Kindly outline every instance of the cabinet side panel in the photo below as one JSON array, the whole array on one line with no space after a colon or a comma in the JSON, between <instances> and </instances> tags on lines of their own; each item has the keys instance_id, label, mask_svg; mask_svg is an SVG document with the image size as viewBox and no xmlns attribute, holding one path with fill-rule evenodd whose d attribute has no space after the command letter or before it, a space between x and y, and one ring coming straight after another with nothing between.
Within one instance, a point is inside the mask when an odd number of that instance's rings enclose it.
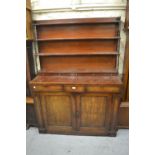
<instances>
[{"instance_id":1,"label":"cabinet side panel","mask_svg":"<svg viewBox=\"0 0 155 155\"><path fill-rule=\"evenodd\" d=\"M42 110L40 100L40 96L39 95L35 95L34 98L34 106L37 120L38 126L39 124L39 129L43 130L42 129L44 128L44 124L42 114Z\"/></svg>"},{"instance_id":2,"label":"cabinet side panel","mask_svg":"<svg viewBox=\"0 0 155 155\"><path fill-rule=\"evenodd\" d=\"M113 95L113 104L112 102L113 106L113 109L111 121L111 133L115 133L117 129L118 119L118 114L120 103L120 96L118 95Z\"/></svg>"}]
</instances>

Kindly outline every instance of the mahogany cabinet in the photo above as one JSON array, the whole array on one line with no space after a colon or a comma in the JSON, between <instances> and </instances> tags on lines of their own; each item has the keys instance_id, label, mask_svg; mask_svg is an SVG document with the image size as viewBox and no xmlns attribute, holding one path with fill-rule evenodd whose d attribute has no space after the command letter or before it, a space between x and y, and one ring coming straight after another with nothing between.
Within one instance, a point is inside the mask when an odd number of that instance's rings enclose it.
<instances>
[{"instance_id":1,"label":"mahogany cabinet","mask_svg":"<svg viewBox=\"0 0 155 155\"><path fill-rule=\"evenodd\" d=\"M62 78L58 76L37 76L31 83L31 88L33 92L35 102L36 114L38 119L39 127L40 132L73 134L96 135L107 135L112 136L116 134L117 128L117 118L120 102L121 82L119 78L115 76L107 77L109 76L80 76L75 79L72 77L67 76ZM100 84L97 83L100 82Z\"/></svg>"},{"instance_id":2,"label":"mahogany cabinet","mask_svg":"<svg viewBox=\"0 0 155 155\"><path fill-rule=\"evenodd\" d=\"M38 122L40 132L64 134L91 135L98 135L115 136L117 129L118 113L122 88L122 83L118 74L118 70L120 31L119 24L120 26L120 18L92 18L88 19L68 19L60 20L38 21L34 21L35 33L35 41L36 45L35 60L38 73L36 77L30 82L30 86L33 93L35 104L36 117Z\"/></svg>"}]
</instances>

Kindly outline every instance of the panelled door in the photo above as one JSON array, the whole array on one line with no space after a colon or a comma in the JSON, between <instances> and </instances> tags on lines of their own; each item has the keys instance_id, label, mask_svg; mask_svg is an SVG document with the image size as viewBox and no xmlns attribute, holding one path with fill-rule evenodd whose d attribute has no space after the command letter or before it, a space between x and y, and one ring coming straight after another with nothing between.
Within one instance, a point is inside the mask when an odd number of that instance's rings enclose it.
<instances>
[{"instance_id":1,"label":"panelled door","mask_svg":"<svg viewBox=\"0 0 155 155\"><path fill-rule=\"evenodd\" d=\"M111 97L110 95L99 94L95 93L97 94L83 94L78 96L77 99L77 104L79 116L77 121L78 125L78 129L80 133L89 134L100 135L108 133L109 126L110 122L111 106L112 106Z\"/></svg>"},{"instance_id":2,"label":"panelled door","mask_svg":"<svg viewBox=\"0 0 155 155\"><path fill-rule=\"evenodd\" d=\"M60 93L56 92L58 93L44 93L40 96L40 100L44 125L46 130L49 132L54 133L73 133L97 135L104 135L109 132L108 131L110 122L111 106L112 108L111 96L106 94L97 94L99 93L91 94L84 94Z\"/></svg>"},{"instance_id":3,"label":"panelled door","mask_svg":"<svg viewBox=\"0 0 155 155\"><path fill-rule=\"evenodd\" d=\"M72 95L68 93L44 93L46 94L42 95L41 96L42 111L44 123L44 125L47 131L53 133L68 133L74 131L75 125L76 127L75 121L75 117L73 117L75 114L75 103Z\"/></svg>"}]
</instances>

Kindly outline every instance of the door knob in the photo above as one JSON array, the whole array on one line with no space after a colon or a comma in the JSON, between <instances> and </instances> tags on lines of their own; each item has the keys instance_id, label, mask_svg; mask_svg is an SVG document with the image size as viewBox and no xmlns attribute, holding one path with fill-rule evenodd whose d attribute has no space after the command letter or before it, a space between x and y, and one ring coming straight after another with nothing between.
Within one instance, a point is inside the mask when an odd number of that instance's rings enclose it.
<instances>
[{"instance_id":1,"label":"door knob","mask_svg":"<svg viewBox=\"0 0 155 155\"><path fill-rule=\"evenodd\" d=\"M77 88L74 86L71 88L74 90Z\"/></svg>"}]
</instances>

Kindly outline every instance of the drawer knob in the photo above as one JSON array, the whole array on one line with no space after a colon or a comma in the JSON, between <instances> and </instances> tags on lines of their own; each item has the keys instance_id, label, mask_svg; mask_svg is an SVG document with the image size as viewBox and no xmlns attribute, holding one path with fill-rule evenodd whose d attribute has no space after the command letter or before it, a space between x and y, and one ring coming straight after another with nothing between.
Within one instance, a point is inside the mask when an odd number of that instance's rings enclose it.
<instances>
[{"instance_id":1,"label":"drawer knob","mask_svg":"<svg viewBox=\"0 0 155 155\"><path fill-rule=\"evenodd\" d=\"M71 88L74 90L77 88L74 86Z\"/></svg>"},{"instance_id":2,"label":"drawer knob","mask_svg":"<svg viewBox=\"0 0 155 155\"><path fill-rule=\"evenodd\" d=\"M37 87L33 86L34 89Z\"/></svg>"}]
</instances>

